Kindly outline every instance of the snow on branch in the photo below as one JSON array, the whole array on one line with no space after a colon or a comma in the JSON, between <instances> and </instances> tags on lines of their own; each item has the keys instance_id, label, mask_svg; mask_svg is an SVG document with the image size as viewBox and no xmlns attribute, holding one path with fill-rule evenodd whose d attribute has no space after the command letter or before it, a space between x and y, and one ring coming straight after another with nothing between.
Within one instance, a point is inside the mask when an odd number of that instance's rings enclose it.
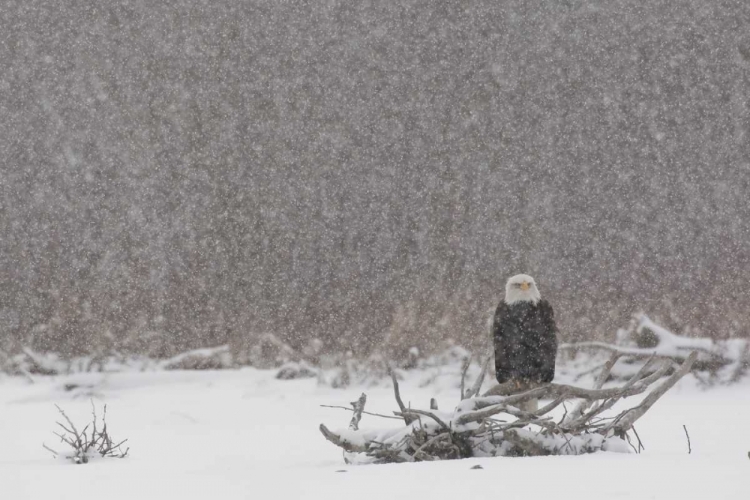
<instances>
[{"instance_id":1,"label":"snow on branch","mask_svg":"<svg viewBox=\"0 0 750 500\"><path fill-rule=\"evenodd\" d=\"M599 451L628 451L629 445L638 452L642 447L636 433L639 448L632 447L629 432L635 433L634 424L680 379L690 371L700 353L692 351L669 377L664 378L673 364L653 357L625 383L616 387L602 388L612 369L621 358L620 354L611 356L591 389L561 384L545 384L522 393L507 396L464 397L452 412L404 408L395 378L394 391L400 409L393 413L405 419L406 427L369 430L360 430L358 424L334 433L321 423L320 431L327 440L350 454L347 458L350 463L378 463L428 461L487 456L574 455ZM641 404L624 410L613 416L603 416L617 401L647 392ZM573 411L556 420L551 414L558 406L570 400L576 400ZM523 411L524 403L533 399L551 399L550 403L534 412ZM472 387L471 392L482 383L478 381ZM364 405L364 393L359 400Z\"/></svg>"},{"instance_id":2,"label":"snow on branch","mask_svg":"<svg viewBox=\"0 0 750 500\"><path fill-rule=\"evenodd\" d=\"M672 363L672 369L686 360L691 353L696 352L698 357L691 366L691 371L699 380L707 385L736 382L747 373L750 363L747 354L750 350L750 343L749 339L734 338L723 340L715 340L708 338L693 338L677 335L660 326L645 315L641 314L634 317L629 327L618 332L617 339L614 344L593 341L561 344L558 350L562 353L572 353L575 357L587 353L606 353L627 360L627 365L634 369L653 359L666 361ZM628 378L630 372L623 366L623 370L607 375L612 379ZM591 363L594 358L587 358L586 369L579 377L603 368L591 368Z\"/></svg>"},{"instance_id":3,"label":"snow on branch","mask_svg":"<svg viewBox=\"0 0 750 500\"><path fill-rule=\"evenodd\" d=\"M220 369L229 367L232 365L228 344L217 347L197 349L185 352L164 360L159 363L158 367L162 369L171 370L197 370Z\"/></svg>"}]
</instances>

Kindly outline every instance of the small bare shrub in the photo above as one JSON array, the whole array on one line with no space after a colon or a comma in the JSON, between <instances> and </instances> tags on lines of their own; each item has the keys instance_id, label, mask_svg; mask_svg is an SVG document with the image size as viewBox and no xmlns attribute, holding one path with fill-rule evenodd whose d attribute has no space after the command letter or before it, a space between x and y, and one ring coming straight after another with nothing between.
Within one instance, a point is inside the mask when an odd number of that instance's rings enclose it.
<instances>
[{"instance_id":1,"label":"small bare shrub","mask_svg":"<svg viewBox=\"0 0 750 500\"><path fill-rule=\"evenodd\" d=\"M96 425L98 420L95 407L92 400L92 422L86 425L80 432L63 410L59 406L55 405L66 423L56 422L63 432L53 432L56 436L60 438L61 442L66 444L73 450L66 453L61 453L43 444L44 448L53 453L55 457L62 456L77 464L88 463L90 459L98 456L116 458L123 458L128 455L129 447L122 451L121 447L128 439L118 442L114 440L108 430L106 420L106 404L104 408L100 428Z\"/></svg>"}]
</instances>

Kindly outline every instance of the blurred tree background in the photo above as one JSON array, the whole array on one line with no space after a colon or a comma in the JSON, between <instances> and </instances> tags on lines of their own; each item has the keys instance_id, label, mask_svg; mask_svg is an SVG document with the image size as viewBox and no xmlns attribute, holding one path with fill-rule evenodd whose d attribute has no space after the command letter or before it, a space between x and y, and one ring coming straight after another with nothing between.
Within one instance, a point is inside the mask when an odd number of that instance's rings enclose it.
<instances>
[{"instance_id":1,"label":"blurred tree background","mask_svg":"<svg viewBox=\"0 0 750 500\"><path fill-rule=\"evenodd\" d=\"M644 311L679 333L747 337L750 312L750 1L480 0L473 2L385 1L168 0L161 2L98 0L7 0L0 14L0 334L7 349L22 345L79 355L104 344L122 350L162 356L193 347L242 342L271 332L298 348L317 337L330 349L364 354L386 343L395 353L415 345L427 350L448 337L469 348L485 342L487 319L502 296L506 278L521 271L532 274L556 310L563 340L612 337L634 312Z\"/></svg>"}]
</instances>

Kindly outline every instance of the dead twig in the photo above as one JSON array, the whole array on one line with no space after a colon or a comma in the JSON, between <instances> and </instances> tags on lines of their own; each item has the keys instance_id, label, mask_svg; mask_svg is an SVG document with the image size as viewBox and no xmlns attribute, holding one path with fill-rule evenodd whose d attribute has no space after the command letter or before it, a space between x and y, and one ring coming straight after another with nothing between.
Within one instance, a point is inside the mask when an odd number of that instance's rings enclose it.
<instances>
[{"instance_id":1,"label":"dead twig","mask_svg":"<svg viewBox=\"0 0 750 500\"><path fill-rule=\"evenodd\" d=\"M420 415L429 417L439 424L442 428L446 430L450 430L449 426L443 421L433 413L428 411L422 410L412 409L408 409L402 412L397 412L397 414L402 414L405 416L408 414L413 416L415 415L419 416Z\"/></svg>"},{"instance_id":2,"label":"dead twig","mask_svg":"<svg viewBox=\"0 0 750 500\"><path fill-rule=\"evenodd\" d=\"M358 426L366 403L366 394L363 392L357 401L351 403L354 412L351 420L349 426L350 429L354 430L358 430Z\"/></svg>"},{"instance_id":3,"label":"dead twig","mask_svg":"<svg viewBox=\"0 0 750 500\"><path fill-rule=\"evenodd\" d=\"M639 454L641 450L645 450L645 445L643 445L642 441L636 430L635 426L633 426L632 429L638 441L638 452Z\"/></svg>"},{"instance_id":4,"label":"dead twig","mask_svg":"<svg viewBox=\"0 0 750 500\"><path fill-rule=\"evenodd\" d=\"M488 355L485 359L480 368L480 372L472 386L462 399L467 399L476 396L480 392L489 364L493 358L493 355Z\"/></svg>"},{"instance_id":5,"label":"dead twig","mask_svg":"<svg viewBox=\"0 0 750 500\"><path fill-rule=\"evenodd\" d=\"M391 377L396 401L401 411L404 420L406 425L410 425L415 419L412 417L404 413L407 409L404 404L401 397L398 382L395 371L392 366L390 362L386 362L387 367Z\"/></svg>"},{"instance_id":6,"label":"dead twig","mask_svg":"<svg viewBox=\"0 0 750 500\"><path fill-rule=\"evenodd\" d=\"M363 414L389 419L404 420L400 417L386 415L365 411L363 409L362 414ZM329 405L320 405L320 407L339 409L350 411L356 411L352 408L343 406Z\"/></svg>"},{"instance_id":7,"label":"dead twig","mask_svg":"<svg viewBox=\"0 0 750 500\"><path fill-rule=\"evenodd\" d=\"M460 385L460 399L462 400L467 398L464 391L465 383L465 379L467 372L472 360L472 355L463 359L462 369Z\"/></svg>"},{"instance_id":8,"label":"dead twig","mask_svg":"<svg viewBox=\"0 0 750 500\"><path fill-rule=\"evenodd\" d=\"M610 374L613 367L622 355L621 353L614 352L603 366L594 384L594 389L601 389L607 378ZM593 401L586 399L581 399L566 416L564 422L577 420L589 408Z\"/></svg>"}]
</instances>

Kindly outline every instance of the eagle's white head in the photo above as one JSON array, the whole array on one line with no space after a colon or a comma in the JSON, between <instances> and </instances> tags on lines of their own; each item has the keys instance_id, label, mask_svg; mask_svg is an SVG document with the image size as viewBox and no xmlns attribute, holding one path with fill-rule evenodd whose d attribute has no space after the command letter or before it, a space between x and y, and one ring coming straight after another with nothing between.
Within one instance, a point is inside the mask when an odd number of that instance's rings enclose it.
<instances>
[{"instance_id":1,"label":"eagle's white head","mask_svg":"<svg viewBox=\"0 0 750 500\"><path fill-rule=\"evenodd\" d=\"M522 301L531 302L535 304L539 302L541 296L534 280L531 276L524 274L520 274L510 277L506 284L505 303L509 305Z\"/></svg>"}]
</instances>

